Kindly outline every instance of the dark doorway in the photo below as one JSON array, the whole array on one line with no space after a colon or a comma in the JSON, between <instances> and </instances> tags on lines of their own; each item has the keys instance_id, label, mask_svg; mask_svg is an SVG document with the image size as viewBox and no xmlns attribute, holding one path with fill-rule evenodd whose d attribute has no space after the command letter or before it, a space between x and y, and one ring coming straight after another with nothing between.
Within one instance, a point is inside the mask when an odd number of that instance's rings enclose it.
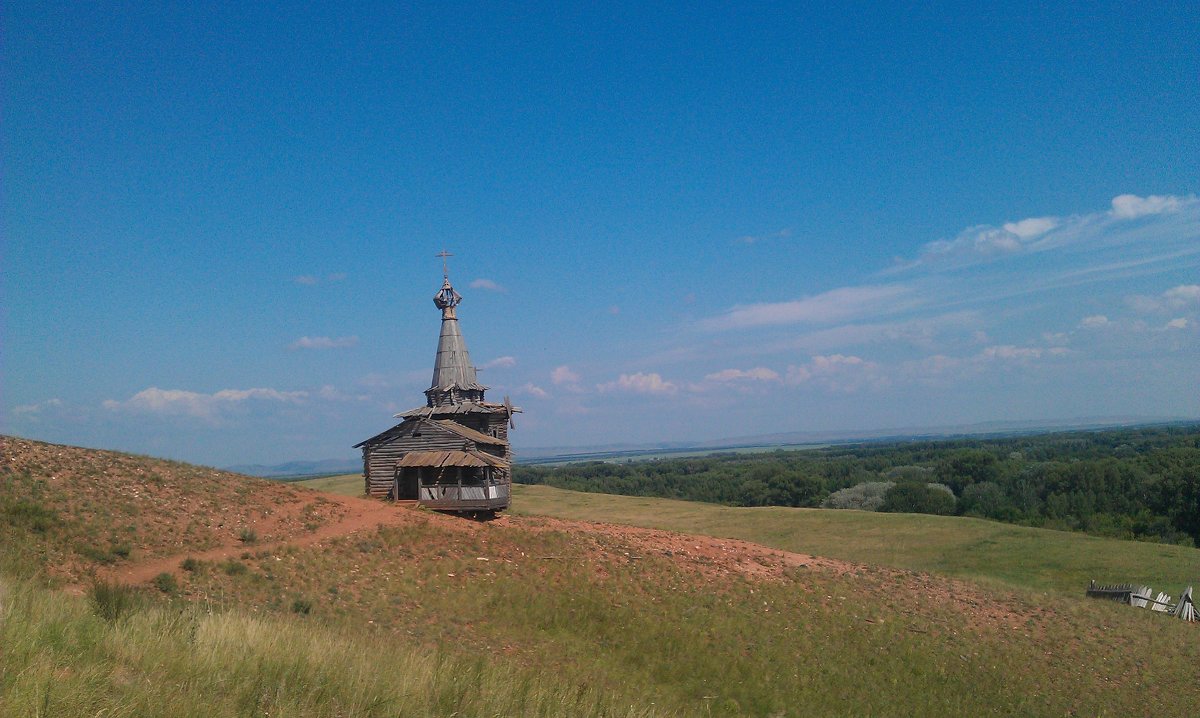
<instances>
[{"instance_id":1,"label":"dark doorway","mask_svg":"<svg viewBox=\"0 0 1200 718\"><path fill-rule=\"evenodd\" d=\"M395 479L394 496L396 500L417 500L419 497L419 469L414 467L403 467L397 469L397 473Z\"/></svg>"}]
</instances>

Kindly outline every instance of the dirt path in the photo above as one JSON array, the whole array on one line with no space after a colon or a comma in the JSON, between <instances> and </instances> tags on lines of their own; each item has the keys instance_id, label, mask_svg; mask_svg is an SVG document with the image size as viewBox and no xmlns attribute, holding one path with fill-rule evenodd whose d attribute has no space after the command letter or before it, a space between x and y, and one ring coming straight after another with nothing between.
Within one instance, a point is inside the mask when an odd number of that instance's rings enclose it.
<instances>
[{"instance_id":1,"label":"dirt path","mask_svg":"<svg viewBox=\"0 0 1200 718\"><path fill-rule=\"evenodd\" d=\"M857 570L863 567L845 561L780 550L743 540L679 533L665 530L606 523L573 520L539 516L502 517L497 523L535 530L551 530L571 533L586 532L627 546L643 554L657 554L694 565L703 573L712 575L730 573L739 573L750 577L767 578L779 578L786 568L797 567L818 568L841 574Z\"/></svg>"}]
</instances>

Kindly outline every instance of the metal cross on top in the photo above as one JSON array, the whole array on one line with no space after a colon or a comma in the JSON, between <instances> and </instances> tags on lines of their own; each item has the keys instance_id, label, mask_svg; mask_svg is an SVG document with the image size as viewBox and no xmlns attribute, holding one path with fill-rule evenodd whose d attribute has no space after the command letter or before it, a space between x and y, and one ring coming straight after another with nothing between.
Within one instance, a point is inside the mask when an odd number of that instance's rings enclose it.
<instances>
[{"instance_id":1,"label":"metal cross on top","mask_svg":"<svg viewBox=\"0 0 1200 718\"><path fill-rule=\"evenodd\" d=\"M446 259L454 255L443 249L443 250L434 256L441 258L443 262L443 270L444 278L448 278L448 271Z\"/></svg>"}]
</instances>

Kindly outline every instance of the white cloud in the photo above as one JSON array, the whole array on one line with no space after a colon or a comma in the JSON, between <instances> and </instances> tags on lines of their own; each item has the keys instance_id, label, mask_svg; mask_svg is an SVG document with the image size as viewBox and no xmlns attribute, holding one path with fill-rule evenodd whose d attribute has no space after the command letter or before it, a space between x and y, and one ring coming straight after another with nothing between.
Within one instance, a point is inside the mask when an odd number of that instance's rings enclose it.
<instances>
[{"instance_id":1,"label":"white cloud","mask_svg":"<svg viewBox=\"0 0 1200 718\"><path fill-rule=\"evenodd\" d=\"M1044 234L1059 225L1060 220L1054 217L1027 218L1017 222L1004 223L1003 229L1023 240L1031 239Z\"/></svg>"},{"instance_id":2,"label":"white cloud","mask_svg":"<svg viewBox=\"0 0 1200 718\"><path fill-rule=\"evenodd\" d=\"M705 381L716 382L759 381L779 381L780 375L776 372L766 367L757 367L747 370L732 368L709 374L705 377Z\"/></svg>"},{"instance_id":3,"label":"white cloud","mask_svg":"<svg viewBox=\"0 0 1200 718\"><path fill-rule=\"evenodd\" d=\"M413 384L425 384L429 382L430 373L425 368L388 374L373 372L362 376L355 382L361 386L370 389L389 389L401 387L411 388Z\"/></svg>"},{"instance_id":4,"label":"white cloud","mask_svg":"<svg viewBox=\"0 0 1200 718\"><path fill-rule=\"evenodd\" d=\"M1194 196L1180 197L1167 195L1163 196L1154 195L1143 197L1131 194L1124 194L1113 198L1111 214L1116 218L1125 219L1131 219L1143 216L1177 211L1186 204L1197 200Z\"/></svg>"},{"instance_id":5,"label":"white cloud","mask_svg":"<svg viewBox=\"0 0 1200 718\"><path fill-rule=\"evenodd\" d=\"M288 346L290 350L307 349L325 349L351 347L357 345L358 341L358 336L350 336L334 338L322 336L311 337L307 336L303 336Z\"/></svg>"},{"instance_id":6,"label":"white cloud","mask_svg":"<svg viewBox=\"0 0 1200 718\"><path fill-rule=\"evenodd\" d=\"M348 275L343 272L327 274L324 279L314 275L300 275L293 278L294 283L306 286L315 286L324 282L334 283L344 281Z\"/></svg>"},{"instance_id":7,"label":"white cloud","mask_svg":"<svg viewBox=\"0 0 1200 718\"><path fill-rule=\"evenodd\" d=\"M1094 315L1083 318L1079 323L1080 328L1089 329L1095 329L1103 327L1109 324L1108 318L1104 315Z\"/></svg>"},{"instance_id":8,"label":"white cloud","mask_svg":"<svg viewBox=\"0 0 1200 718\"><path fill-rule=\"evenodd\" d=\"M1061 225L1063 221L1056 217L1036 217L1006 223L999 227L980 225L968 228L949 240L939 240L925 244L917 261L909 264L956 259L970 261L1017 253L1023 250L1029 242L1042 236Z\"/></svg>"},{"instance_id":9,"label":"white cloud","mask_svg":"<svg viewBox=\"0 0 1200 718\"><path fill-rule=\"evenodd\" d=\"M736 241L743 244L754 244L764 240L786 238L791 236L792 232L791 228L785 228L776 232L760 235L746 235L738 237Z\"/></svg>"},{"instance_id":10,"label":"white cloud","mask_svg":"<svg viewBox=\"0 0 1200 718\"><path fill-rule=\"evenodd\" d=\"M549 393L540 387L532 383L526 383L517 389L517 393L530 395L540 399L544 399L549 397Z\"/></svg>"},{"instance_id":11,"label":"white cloud","mask_svg":"<svg viewBox=\"0 0 1200 718\"><path fill-rule=\"evenodd\" d=\"M303 401L309 396L308 392L300 391L284 392L269 388L227 389L208 394L176 389L163 390L156 387L151 387L141 391L124 401L107 400L102 403L105 408L116 411L126 411L164 415L184 415L208 419L215 418L222 410L254 401L296 404Z\"/></svg>"},{"instance_id":12,"label":"white cloud","mask_svg":"<svg viewBox=\"0 0 1200 718\"><path fill-rule=\"evenodd\" d=\"M893 284L889 285L872 285L840 288L795 301L746 305L734 307L723 314L703 321L700 326L712 330L725 330L770 325L831 322L895 311L912 305L910 288L903 285Z\"/></svg>"},{"instance_id":13,"label":"white cloud","mask_svg":"<svg viewBox=\"0 0 1200 718\"><path fill-rule=\"evenodd\" d=\"M1126 298L1127 303L1136 311L1148 313L1182 308L1194 303L1200 303L1200 285L1180 285L1164 291L1160 296L1133 295Z\"/></svg>"},{"instance_id":14,"label":"white cloud","mask_svg":"<svg viewBox=\"0 0 1200 718\"><path fill-rule=\"evenodd\" d=\"M370 397L364 394L352 395L342 392L332 385L323 385L313 396L320 399L328 401L369 401Z\"/></svg>"},{"instance_id":15,"label":"white cloud","mask_svg":"<svg viewBox=\"0 0 1200 718\"><path fill-rule=\"evenodd\" d=\"M477 278L470 283L470 288L481 289L497 292L505 292L508 290L491 279L483 278Z\"/></svg>"},{"instance_id":16,"label":"white cloud","mask_svg":"<svg viewBox=\"0 0 1200 718\"><path fill-rule=\"evenodd\" d=\"M56 398L52 398L45 401L32 404L14 406L10 413L15 416L27 415L26 416L39 414L47 410L62 407L65 403L60 399Z\"/></svg>"},{"instance_id":17,"label":"white cloud","mask_svg":"<svg viewBox=\"0 0 1200 718\"><path fill-rule=\"evenodd\" d=\"M621 374L617 380L598 385L597 389L602 392L619 391L642 394L661 395L674 394L679 388L673 383L665 380L657 373L645 373L639 372L634 374Z\"/></svg>"},{"instance_id":18,"label":"white cloud","mask_svg":"<svg viewBox=\"0 0 1200 718\"><path fill-rule=\"evenodd\" d=\"M1012 345L998 345L987 347L981 351L977 358L984 361L1002 361L1023 362L1048 356L1056 357L1067 355L1071 351L1063 347L1053 347L1044 349L1037 347L1023 347Z\"/></svg>"},{"instance_id":19,"label":"white cloud","mask_svg":"<svg viewBox=\"0 0 1200 718\"><path fill-rule=\"evenodd\" d=\"M864 386L882 387L888 383L878 364L853 355L814 355L807 364L788 366L785 377L785 383L796 386L808 383L814 383L834 391L852 392Z\"/></svg>"},{"instance_id":20,"label":"white cloud","mask_svg":"<svg viewBox=\"0 0 1200 718\"><path fill-rule=\"evenodd\" d=\"M1021 253L1038 252L1074 245L1086 245L1090 256L1105 248L1136 245L1148 246L1155 238L1170 243L1179 239L1180 225L1176 222L1165 235L1161 228L1119 228L1123 220L1152 215L1166 215L1197 207L1200 203L1195 196L1157 196L1143 197L1127 194L1112 199L1112 210L1064 217L1038 217L1003 223L1000 227L985 224L967 228L954 237L924 244L914 261L899 260L888 272L892 273L935 263L956 268ZM1102 269L1089 267L1074 273L1097 271ZM1122 258L1121 262L1129 263L1129 258Z\"/></svg>"},{"instance_id":21,"label":"white cloud","mask_svg":"<svg viewBox=\"0 0 1200 718\"><path fill-rule=\"evenodd\" d=\"M1181 285L1165 291L1162 296L1173 306L1183 306L1190 303L1196 302L1200 302L1200 285Z\"/></svg>"},{"instance_id":22,"label":"white cloud","mask_svg":"<svg viewBox=\"0 0 1200 718\"><path fill-rule=\"evenodd\" d=\"M562 365L554 369L551 373L551 381L556 385L566 385L575 384L580 381L580 376L566 365Z\"/></svg>"},{"instance_id":23,"label":"white cloud","mask_svg":"<svg viewBox=\"0 0 1200 718\"><path fill-rule=\"evenodd\" d=\"M1177 330L1186 329L1190 324L1188 319L1183 317L1173 319L1167 322L1163 329L1170 330Z\"/></svg>"},{"instance_id":24,"label":"white cloud","mask_svg":"<svg viewBox=\"0 0 1200 718\"><path fill-rule=\"evenodd\" d=\"M511 368L517 364L517 360L511 356L500 356L485 363L479 367L480 369L503 368Z\"/></svg>"}]
</instances>

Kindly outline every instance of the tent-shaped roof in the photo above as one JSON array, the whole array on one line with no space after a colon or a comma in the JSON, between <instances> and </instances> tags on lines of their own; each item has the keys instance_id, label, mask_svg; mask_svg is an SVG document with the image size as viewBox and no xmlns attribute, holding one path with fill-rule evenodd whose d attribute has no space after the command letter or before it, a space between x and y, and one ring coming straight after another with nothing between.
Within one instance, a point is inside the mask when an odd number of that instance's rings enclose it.
<instances>
[{"instance_id":1,"label":"tent-shaped roof","mask_svg":"<svg viewBox=\"0 0 1200 718\"><path fill-rule=\"evenodd\" d=\"M431 385L427 392L448 392L454 389L483 392L487 388L477 382L476 370L471 361L468 350L457 320L455 308L462 299L450 284L449 279L445 277L443 285L434 298L435 303L442 311L442 324Z\"/></svg>"}]
</instances>

